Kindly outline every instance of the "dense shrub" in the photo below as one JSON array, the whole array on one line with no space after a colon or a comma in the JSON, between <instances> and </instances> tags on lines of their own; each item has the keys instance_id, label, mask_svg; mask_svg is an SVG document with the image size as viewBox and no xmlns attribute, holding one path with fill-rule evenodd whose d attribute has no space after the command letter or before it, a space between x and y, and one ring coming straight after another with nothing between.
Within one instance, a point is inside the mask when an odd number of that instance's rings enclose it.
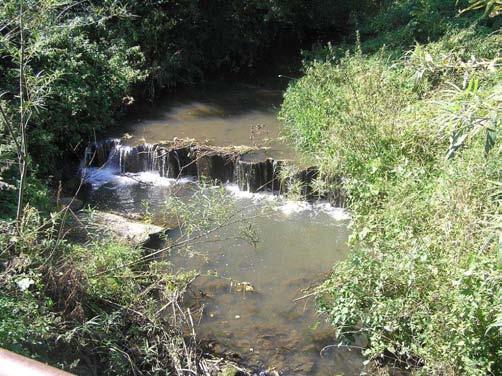
<instances>
[{"instance_id":1,"label":"dense shrub","mask_svg":"<svg viewBox=\"0 0 502 376\"><path fill-rule=\"evenodd\" d=\"M349 206L353 216L353 232L350 242L352 250L348 260L335 266L332 275L319 289L318 305L339 330L340 338L351 338L355 332L368 338L369 345L365 352L369 359L382 365L389 360L420 374L474 375L497 374L502 370L500 319L501 302L499 254L502 154L500 124L501 71L495 64L502 39L499 33L490 34L484 27L474 26L459 32L453 31L434 43L419 45L399 59L393 59L395 52L386 50L366 56L356 47L355 52L339 58L324 58L307 67L305 76L291 85L286 94L281 113L286 129L299 148L316 158L328 176L342 175L349 195Z\"/></svg>"}]
</instances>

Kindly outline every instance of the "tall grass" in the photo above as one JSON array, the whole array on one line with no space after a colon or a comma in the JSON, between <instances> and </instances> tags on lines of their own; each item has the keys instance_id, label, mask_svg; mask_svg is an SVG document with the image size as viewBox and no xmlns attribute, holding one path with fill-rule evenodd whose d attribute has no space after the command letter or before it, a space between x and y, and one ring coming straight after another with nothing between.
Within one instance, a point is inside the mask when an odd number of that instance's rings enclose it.
<instances>
[{"instance_id":1,"label":"tall grass","mask_svg":"<svg viewBox=\"0 0 502 376\"><path fill-rule=\"evenodd\" d=\"M433 43L418 45L399 59L391 58L393 52L384 50L365 56L357 46L354 53L313 63L307 68L305 76L289 87L280 113L286 129L299 148L317 158L327 176L343 175L354 223L350 243L352 251L348 260L336 265L330 278L319 287L318 304L339 331L341 340L349 339L355 332L364 335L370 341L365 353L372 364L383 365L393 362L418 374L475 375L497 374L502 372L502 340L500 325L502 303L499 251L502 160L500 121L501 74L498 50L502 40L499 33L488 34L482 28L474 26L448 35Z\"/></svg>"}]
</instances>

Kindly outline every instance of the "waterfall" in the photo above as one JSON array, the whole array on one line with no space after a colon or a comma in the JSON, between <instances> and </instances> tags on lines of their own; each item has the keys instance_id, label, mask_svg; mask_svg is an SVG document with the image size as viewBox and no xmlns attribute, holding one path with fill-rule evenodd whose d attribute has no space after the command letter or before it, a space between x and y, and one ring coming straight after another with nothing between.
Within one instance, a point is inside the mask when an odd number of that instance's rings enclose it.
<instances>
[{"instance_id":1,"label":"waterfall","mask_svg":"<svg viewBox=\"0 0 502 376\"><path fill-rule=\"evenodd\" d=\"M253 193L266 190L274 191L274 182L279 177L274 175L275 170L273 166L274 164L273 160L269 159L259 160L248 159L243 156L236 161L236 181L240 189Z\"/></svg>"},{"instance_id":2,"label":"waterfall","mask_svg":"<svg viewBox=\"0 0 502 376\"><path fill-rule=\"evenodd\" d=\"M88 145L85 150L84 154L83 167L101 167L107 162L111 152L120 144L120 140L114 139L106 140Z\"/></svg>"},{"instance_id":3,"label":"waterfall","mask_svg":"<svg viewBox=\"0 0 502 376\"><path fill-rule=\"evenodd\" d=\"M318 168L312 167L301 169L293 168L292 162L270 159L263 150L241 153L225 149L215 149L204 146L188 145L178 145L170 146L155 144L143 144L133 147L121 144L119 140L113 139L89 145L85 151L82 163L82 174L90 180L94 179L100 182L106 178L107 174L121 175L145 172L155 172L161 177L175 179L183 177L193 177L221 183L236 183L240 190L252 193L267 191L282 193L287 193L292 187L293 181L301 186L301 194L308 199L315 199L311 186L319 174ZM343 190L336 188L321 199L325 198L338 206L343 206L345 202L345 195ZM281 173L284 169L293 171L292 175L281 181Z\"/></svg>"},{"instance_id":4,"label":"waterfall","mask_svg":"<svg viewBox=\"0 0 502 376\"><path fill-rule=\"evenodd\" d=\"M128 161L130 157L132 151L132 147L124 146L119 144L115 148L115 149L109 159L110 162L115 159L115 163L117 163L117 166L121 173L123 173L127 172L126 169L126 161Z\"/></svg>"}]
</instances>

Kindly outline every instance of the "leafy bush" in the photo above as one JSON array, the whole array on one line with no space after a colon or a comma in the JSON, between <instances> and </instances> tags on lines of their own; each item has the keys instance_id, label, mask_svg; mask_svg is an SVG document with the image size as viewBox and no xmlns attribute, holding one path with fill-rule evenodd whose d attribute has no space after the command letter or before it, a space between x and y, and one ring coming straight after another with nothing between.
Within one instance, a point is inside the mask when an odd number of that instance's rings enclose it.
<instances>
[{"instance_id":1,"label":"leafy bush","mask_svg":"<svg viewBox=\"0 0 502 376\"><path fill-rule=\"evenodd\" d=\"M384 365L389 358L418 374L480 375L501 373L502 367L500 320L501 301L499 256L500 214L500 189L502 154L499 112L501 70L496 65L500 33L488 34L485 27L473 26L460 33L452 32L433 44L419 45L399 59L393 59L394 51L384 50L366 57L356 45L354 53L315 62L306 68L306 75L292 84L286 93L281 115L287 131L300 148L318 160L326 175L343 176L353 218L352 251L347 261L336 265L331 276L319 289L318 304L338 329L341 338L351 339L357 333L370 340L365 354L374 362Z\"/></svg>"},{"instance_id":2,"label":"leafy bush","mask_svg":"<svg viewBox=\"0 0 502 376\"><path fill-rule=\"evenodd\" d=\"M16 281L4 282L3 291L0 297L0 316L2 319L0 322L0 342L4 348L7 348L15 352L29 356L35 355L39 357L51 348L46 341L50 339L55 326L54 317L50 311L51 305L50 299L40 299L41 289L40 283L35 289L27 290L24 286L29 286L35 282L32 276L24 275L17 275ZM39 351L33 355L32 349L38 347Z\"/></svg>"}]
</instances>

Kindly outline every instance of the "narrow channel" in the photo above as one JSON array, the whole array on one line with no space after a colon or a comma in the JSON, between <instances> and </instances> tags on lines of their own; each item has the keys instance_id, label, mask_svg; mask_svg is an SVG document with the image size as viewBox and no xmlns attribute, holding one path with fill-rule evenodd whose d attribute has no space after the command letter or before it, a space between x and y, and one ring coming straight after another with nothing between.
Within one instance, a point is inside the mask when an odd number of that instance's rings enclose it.
<instances>
[{"instance_id":1,"label":"narrow channel","mask_svg":"<svg viewBox=\"0 0 502 376\"><path fill-rule=\"evenodd\" d=\"M225 184L224 189L236 210L244 211L257 235L257 243L251 243L239 236L239 225L230 225L210 235L205 242L198 242L196 252L179 251L166 255L175 270L195 270L200 273L185 300L185 304L201 311L196 333L206 349L218 355L235 358L238 362L256 370L274 370L283 375L357 375L361 367L361 355L357 350L334 346L336 334L317 314L311 297L306 297L308 288L320 282L333 265L346 256L350 217L344 209L332 207L329 203L293 201L271 192L253 193L242 191L234 184ZM241 145L261 147L269 157L295 159L294 150L282 139L277 114L282 98L281 88L242 84L209 83L183 91L162 101L133 119L126 120L118 132L107 136L120 139L123 145L155 144L178 138L190 138L202 143L218 146ZM162 177L155 170L123 174L119 166L109 165L102 168L88 168L85 174L92 187L86 201L95 208L131 215L147 211L154 217L165 209L165 202L174 196L189 201L201 189L215 189L209 187L201 188L194 179L186 178L176 180Z\"/></svg>"}]
</instances>

